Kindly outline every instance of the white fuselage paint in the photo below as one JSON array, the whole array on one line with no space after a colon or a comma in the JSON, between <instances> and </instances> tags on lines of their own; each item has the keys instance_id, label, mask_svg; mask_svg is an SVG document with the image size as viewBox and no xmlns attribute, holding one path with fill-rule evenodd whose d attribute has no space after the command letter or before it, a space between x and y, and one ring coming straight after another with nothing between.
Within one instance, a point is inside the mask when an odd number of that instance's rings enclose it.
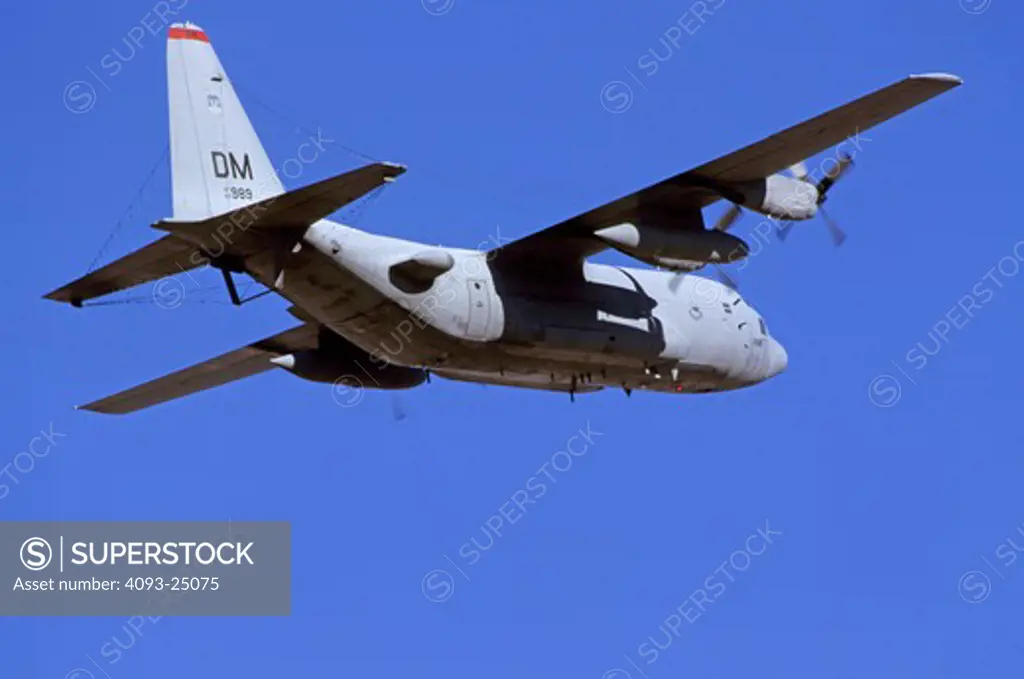
<instances>
[{"instance_id":1,"label":"white fuselage paint","mask_svg":"<svg viewBox=\"0 0 1024 679\"><path fill-rule=\"evenodd\" d=\"M286 269L281 293L316 319L371 355L360 380L373 387L373 370L388 363L425 368L444 377L469 381L585 392L604 386L688 393L735 389L761 382L785 370L787 358L780 344L765 333L761 316L734 291L710 279L685 275L673 291L671 283L676 273L584 263L582 281L553 289L540 283L534 289L489 262L485 252L441 247L454 257L454 266L422 293L408 293L391 283L389 268L431 247L418 243L368 233L324 219L308 229L300 249ZM249 267L265 285L274 282L270 261L252 261Z\"/></svg>"}]
</instances>

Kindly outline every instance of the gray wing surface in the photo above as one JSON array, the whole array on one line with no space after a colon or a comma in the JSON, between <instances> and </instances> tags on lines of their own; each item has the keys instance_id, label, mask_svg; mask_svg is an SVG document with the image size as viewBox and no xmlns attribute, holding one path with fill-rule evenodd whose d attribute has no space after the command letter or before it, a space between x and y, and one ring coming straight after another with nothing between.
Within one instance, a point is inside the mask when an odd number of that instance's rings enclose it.
<instances>
[{"instance_id":1,"label":"gray wing surface","mask_svg":"<svg viewBox=\"0 0 1024 679\"><path fill-rule=\"evenodd\" d=\"M80 409L109 414L126 414L267 371L276 367L268 361L277 356L303 350L316 348L318 341L318 325L307 323L196 365L178 371L116 394L79 407Z\"/></svg>"},{"instance_id":2,"label":"gray wing surface","mask_svg":"<svg viewBox=\"0 0 1024 679\"><path fill-rule=\"evenodd\" d=\"M813 156L962 84L956 76L941 74L912 76L826 113L789 128L732 153L508 244L491 253L497 262L535 267L539 264L549 271L552 265L578 265L581 260L605 249L607 245L591 235L597 229L641 219L646 214L656 214L661 224L678 224L681 229L702 229L704 225L700 211L722 197L713 187L716 183L743 182L765 178Z\"/></svg>"}]
</instances>

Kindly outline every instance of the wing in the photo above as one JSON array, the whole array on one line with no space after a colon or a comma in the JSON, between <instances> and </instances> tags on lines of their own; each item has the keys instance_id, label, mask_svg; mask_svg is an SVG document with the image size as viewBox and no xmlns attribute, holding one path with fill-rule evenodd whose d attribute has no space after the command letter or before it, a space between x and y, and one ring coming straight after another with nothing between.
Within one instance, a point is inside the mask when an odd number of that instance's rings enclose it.
<instances>
[{"instance_id":1,"label":"wing","mask_svg":"<svg viewBox=\"0 0 1024 679\"><path fill-rule=\"evenodd\" d=\"M125 391L93 402L78 408L100 413L113 414L125 414L264 372L274 367L269 360L280 355L317 348L319 325L307 323L196 365L192 366Z\"/></svg>"},{"instance_id":2,"label":"wing","mask_svg":"<svg viewBox=\"0 0 1024 679\"><path fill-rule=\"evenodd\" d=\"M308 226L404 173L406 168L389 163L375 163L205 220L189 222L166 220L153 225L171 234L46 295L47 299L79 305L83 301L196 268L210 262L205 252L224 252L238 260L280 244L278 236L286 229L297 240Z\"/></svg>"},{"instance_id":3,"label":"wing","mask_svg":"<svg viewBox=\"0 0 1024 679\"><path fill-rule=\"evenodd\" d=\"M495 262L548 271L564 270L567 264L579 265L582 260L608 247L592 235L596 229L642 219L646 215L656 215L661 224L676 224L685 229L703 229L704 225L700 210L720 199L721 195L714 187L720 183L749 181L766 178L962 84L958 77L942 74L913 76L757 142L740 150L621 198L504 246L489 254Z\"/></svg>"}]
</instances>

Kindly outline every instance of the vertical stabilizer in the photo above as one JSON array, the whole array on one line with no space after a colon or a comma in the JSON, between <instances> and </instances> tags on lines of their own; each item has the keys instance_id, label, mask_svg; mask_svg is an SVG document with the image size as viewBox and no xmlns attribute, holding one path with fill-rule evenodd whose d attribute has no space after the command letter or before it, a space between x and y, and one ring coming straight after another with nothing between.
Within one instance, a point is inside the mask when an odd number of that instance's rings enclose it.
<instances>
[{"instance_id":1,"label":"vertical stabilizer","mask_svg":"<svg viewBox=\"0 0 1024 679\"><path fill-rule=\"evenodd\" d=\"M232 210L283 193L283 188L205 32L193 23L172 24L169 31L167 53L173 207L174 220L196 221Z\"/></svg>"}]
</instances>

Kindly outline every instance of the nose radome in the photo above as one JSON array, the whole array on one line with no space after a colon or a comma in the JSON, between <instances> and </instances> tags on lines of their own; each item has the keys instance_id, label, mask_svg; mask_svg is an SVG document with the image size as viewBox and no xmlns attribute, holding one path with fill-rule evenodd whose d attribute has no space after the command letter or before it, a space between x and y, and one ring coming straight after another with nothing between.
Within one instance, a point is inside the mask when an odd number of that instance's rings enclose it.
<instances>
[{"instance_id":1,"label":"nose radome","mask_svg":"<svg viewBox=\"0 0 1024 679\"><path fill-rule=\"evenodd\" d=\"M771 339L769 347L768 373L767 378L775 377L785 371L788 366L788 354L783 346L776 339Z\"/></svg>"}]
</instances>

